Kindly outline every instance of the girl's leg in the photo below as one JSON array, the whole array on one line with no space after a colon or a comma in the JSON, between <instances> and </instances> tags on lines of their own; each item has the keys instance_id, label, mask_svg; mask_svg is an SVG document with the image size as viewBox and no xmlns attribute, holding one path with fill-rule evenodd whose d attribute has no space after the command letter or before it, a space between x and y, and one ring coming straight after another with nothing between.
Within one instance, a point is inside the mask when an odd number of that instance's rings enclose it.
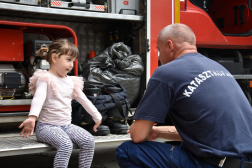
<instances>
[{"instance_id":1,"label":"girl's leg","mask_svg":"<svg viewBox=\"0 0 252 168\"><path fill-rule=\"evenodd\" d=\"M54 168L66 168L68 167L69 159L71 155L73 147L72 141L71 140L67 134L60 128L62 127L50 125L42 123L38 123L36 129L36 137L39 142L42 142L47 143L51 145L56 148L57 148L57 152L55 157L54 160Z\"/></svg>"},{"instance_id":2,"label":"girl's leg","mask_svg":"<svg viewBox=\"0 0 252 168\"><path fill-rule=\"evenodd\" d=\"M84 129L78 126L71 124L66 130L66 132L72 141L73 142L77 144L80 148L79 161L79 168L90 168L93 158L95 144L94 141L94 137L88 132Z\"/></svg>"}]
</instances>

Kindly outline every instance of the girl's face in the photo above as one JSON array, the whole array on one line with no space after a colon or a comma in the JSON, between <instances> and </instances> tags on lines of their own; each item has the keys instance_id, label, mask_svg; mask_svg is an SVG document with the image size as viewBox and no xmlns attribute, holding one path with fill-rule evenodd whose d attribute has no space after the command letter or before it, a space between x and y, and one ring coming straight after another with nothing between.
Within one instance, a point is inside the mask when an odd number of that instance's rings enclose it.
<instances>
[{"instance_id":1,"label":"girl's face","mask_svg":"<svg viewBox=\"0 0 252 168\"><path fill-rule=\"evenodd\" d=\"M65 77L69 71L70 72L72 70L74 63L74 62L76 58L72 57L68 55L63 55L59 57L56 60L54 66L53 64L54 68L54 69L59 77Z\"/></svg>"}]
</instances>

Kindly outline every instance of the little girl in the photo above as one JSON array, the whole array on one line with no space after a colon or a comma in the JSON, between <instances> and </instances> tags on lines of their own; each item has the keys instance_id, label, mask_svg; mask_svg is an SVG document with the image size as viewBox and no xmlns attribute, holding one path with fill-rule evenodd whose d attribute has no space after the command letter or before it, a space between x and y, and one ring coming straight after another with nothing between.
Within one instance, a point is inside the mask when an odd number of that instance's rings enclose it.
<instances>
[{"instance_id":1,"label":"little girl","mask_svg":"<svg viewBox=\"0 0 252 168\"><path fill-rule=\"evenodd\" d=\"M44 70L36 70L34 74L30 79L29 89L30 93L34 95L31 105L29 116L18 128L23 128L20 134L27 138L33 134L36 119L38 118L38 122L36 128L36 137L39 142L47 143L58 149L54 161L54 168L67 168L73 147L72 143L76 143L80 147L79 162L79 167L84 168L89 168L93 159L94 147L94 139L92 135L81 127L71 124L71 103L72 99L77 100L93 118L95 124L93 128L96 133L98 125L100 125L102 117L95 107L87 98L82 91L84 83L82 77L68 76L66 75L73 67L74 62L78 57L79 53L77 47L66 39L57 39L48 47L46 59L50 64L50 68L48 71Z\"/></svg>"}]
</instances>

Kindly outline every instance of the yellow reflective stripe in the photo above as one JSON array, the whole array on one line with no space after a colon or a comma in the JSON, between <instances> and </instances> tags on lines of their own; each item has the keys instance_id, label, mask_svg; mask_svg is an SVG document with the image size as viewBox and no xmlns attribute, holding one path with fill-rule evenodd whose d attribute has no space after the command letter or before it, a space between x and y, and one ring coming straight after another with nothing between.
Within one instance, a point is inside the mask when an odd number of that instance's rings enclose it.
<instances>
[{"instance_id":1,"label":"yellow reflective stripe","mask_svg":"<svg viewBox=\"0 0 252 168\"><path fill-rule=\"evenodd\" d=\"M175 19L175 23L180 23L180 0L174 0L175 2L175 12L174 10L175 14L174 12L175 17L174 15Z\"/></svg>"}]
</instances>

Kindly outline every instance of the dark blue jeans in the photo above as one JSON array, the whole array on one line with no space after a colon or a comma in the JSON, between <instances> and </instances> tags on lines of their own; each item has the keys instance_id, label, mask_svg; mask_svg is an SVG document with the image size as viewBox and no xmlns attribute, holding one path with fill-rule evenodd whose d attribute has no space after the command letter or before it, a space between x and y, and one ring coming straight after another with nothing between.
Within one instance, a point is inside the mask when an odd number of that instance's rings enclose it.
<instances>
[{"instance_id":1,"label":"dark blue jeans","mask_svg":"<svg viewBox=\"0 0 252 168\"><path fill-rule=\"evenodd\" d=\"M131 141L127 141L122 144L116 149L116 158L120 168L219 168L218 166L212 165L205 162L201 158L194 155L191 152L184 148L179 146L173 146L169 144L152 141L148 141L141 143L136 144Z\"/></svg>"}]
</instances>

